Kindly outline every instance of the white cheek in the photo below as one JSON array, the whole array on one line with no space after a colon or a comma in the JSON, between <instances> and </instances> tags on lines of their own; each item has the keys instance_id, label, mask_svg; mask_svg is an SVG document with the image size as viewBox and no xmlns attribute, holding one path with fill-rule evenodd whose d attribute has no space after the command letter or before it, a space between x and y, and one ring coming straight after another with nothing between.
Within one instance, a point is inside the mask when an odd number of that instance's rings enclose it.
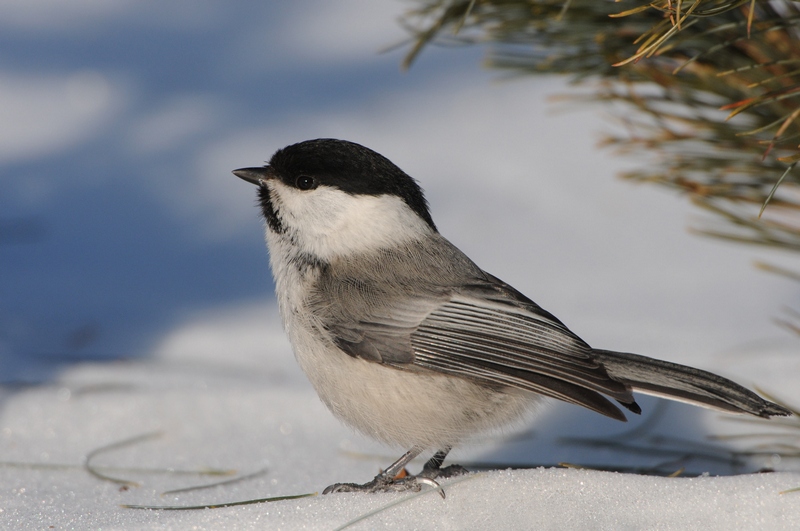
<instances>
[{"instance_id":1,"label":"white cheek","mask_svg":"<svg viewBox=\"0 0 800 531\"><path fill-rule=\"evenodd\" d=\"M313 190L303 191L272 181L272 188L276 200L275 206L283 222L296 238L295 244L302 250L325 260L338 256L375 250L429 234L432 230L402 199L392 195L371 196L367 195L353 195L331 187L321 186Z\"/></svg>"}]
</instances>

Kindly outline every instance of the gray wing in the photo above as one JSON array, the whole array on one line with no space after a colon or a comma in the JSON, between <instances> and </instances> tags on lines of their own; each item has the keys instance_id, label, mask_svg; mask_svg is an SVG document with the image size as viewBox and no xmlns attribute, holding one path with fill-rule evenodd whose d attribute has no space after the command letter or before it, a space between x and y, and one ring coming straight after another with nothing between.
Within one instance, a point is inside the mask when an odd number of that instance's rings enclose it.
<instances>
[{"instance_id":1,"label":"gray wing","mask_svg":"<svg viewBox=\"0 0 800 531\"><path fill-rule=\"evenodd\" d=\"M447 294L424 296L416 294L394 302L391 309L385 309L382 315L371 315L369 321L338 325L330 329L338 346L352 356L405 369L435 371L469 379L488 386L518 388L581 405L616 419L626 419L620 410L601 394L609 395L633 411L639 412L629 386L610 377L589 346L565 327L560 321L502 281L486 274L485 278Z\"/></svg>"}]
</instances>

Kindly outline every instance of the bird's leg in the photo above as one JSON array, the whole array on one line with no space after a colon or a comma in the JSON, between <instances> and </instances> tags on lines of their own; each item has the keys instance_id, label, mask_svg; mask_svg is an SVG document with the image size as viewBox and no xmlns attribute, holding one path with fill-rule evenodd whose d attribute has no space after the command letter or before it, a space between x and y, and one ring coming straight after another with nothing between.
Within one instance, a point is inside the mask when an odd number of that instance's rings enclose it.
<instances>
[{"instance_id":1,"label":"bird's leg","mask_svg":"<svg viewBox=\"0 0 800 531\"><path fill-rule=\"evenodd\" d=\"M331 485L324 490L322 494L327 494L337 492L398 492L410 490L417 491L421 490L421 485L414 476L410 476L399 479L395 479L398 474L404 469L407 464L421 453L423 449L420 447L414 447L369 482L364 484L344 483L339 483Z\"/></svg>"},{"instance_id":2,"label":"bird's leg","mask_svg":"<svg viewBox=\"0 0 800 531\"><path fill-rule=\"evenodd\" d=\"M432 458L425 464L421 473L416 476L408 476L397 479L397 475L404 469L407 464L422 452L422 447L413 447L400 458L369 482L364 484L346 483L339 483L331 485L324 490L323 494L339 492L388 492L419 491L423 483L439 489L436 479L448 478L468 473L467 469L459 465L451 465L444 468L440 467L451 448L447 447L436 452Z\"/></svg>"},{"instance_id":3,"label":"bird's leg","mask_svg":"<svg viewBox=\"0 0 800 531\"><path fill-rule=\"evenodd\" d=\"M424 478L434 479L448 478L468 473L468 470L462 466L454 464L444 468L440 468L451 448L445 447L435 453L433 457L425 464L422 471L418 476Z\"/></svg>"},{"instance_id":4,"label":"bird's leg","mask_svg":"<svg viewBox=\"0 0 800 531\"><path fill-rule=\"evenodd\" d=\"M415 458L422 452L422 448L415 446L383 471L379 476L384 476L393 479L404 469L407 464Z\"/></svg>"}]
</instances>

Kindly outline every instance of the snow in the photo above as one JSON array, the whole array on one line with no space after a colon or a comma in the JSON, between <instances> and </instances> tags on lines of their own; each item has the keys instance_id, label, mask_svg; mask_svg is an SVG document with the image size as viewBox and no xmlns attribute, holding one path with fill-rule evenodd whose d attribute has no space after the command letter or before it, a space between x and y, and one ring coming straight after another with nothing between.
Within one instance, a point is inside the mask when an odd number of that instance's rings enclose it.
<instances>
[{"instance_id":1,"label":"snow","mask_svg":"<svg viewBox=\"0 0 800 531\"><path fill-rule=\"evenodd\" d=\"M795 529L800 527L799 493L800 464L776 451L797 446L798 426L728 416L646 397L639 400L646 414L622 424L567 404L548 403L531 421L504 434L480 435L450 456L479 473L443 482L446 499L427 488L417 495L337 494L205 510L142 510L122 506L195 506L319 492L333 482L365 482L402 454L350 432L327 412L294 362L275 307L253 189L230 174L232 168L261 164L275 149L306 138L332 136L360 142L386 155L423 184L439 229L483 267L530 296L594 346L629 351L702 367L799 405L797 338L773 324L784 306L796 304L797 288L785 279L756 270L752 260L792 266L791 256L690 236L685 227L704 223L700 213L667 191L619 182L612 177L629 163L595 148L596 132L610 128L606 115L579 111L554 115L546 97L569 90L563 80L495 82L495 74L477 70L479 50L430 49L406 75L397 71L401 54L375 54L404 36L394 23L404 4L351 1L334 10L325 1L267 5L206 0L184 10L158 2L123 3L80 2L79 16L54 8L58 2L14 2L0 9L8 41L0 61L0 96L17 119L0 121L0 436L0 527L12 529L333 529L363 517L352 529ZM620 472L559 467L558 462Z\"/></svg>"},{"instance_id":2,"label":"snow","mask_svg":"<svg viewBox=\"0 0 800 531\"><path fill-rule=\"evenodd\" d=\"M120 505L194 506L318 492L335 481L366 481L400 454L359 437L337 423L323 407L295 365L272 305L249 306L191 319L156 348L153 358L129 362L80 364L61 374L56 382L16 390L6 396L0 441L3 457L0 517L7 528L108 529L331 529L367 515L354 529L536 529L792 529L800 524L796 493L780 493L800 486L800 472L791 472L670 478L591 470L554 468L558 460L609 466L640 466L666 460L669 471L684 466L695 473L726 466L669 455L674 447L681 453L700 452L704 434L693 434L697 440L652 446L655 453L642 457L626 455L627 450L606 450L567 445L566 436L600 437L607 441L627 432L620 440L647 446L649 439L633 435L630 427L566 405L544 412L533 433L480 440L455 453L455 461L493 463L495 469L443 482L446 500L429 489L407 500L409 494L339 494L224 508L189 511L135 510ZM695 422L723 417L678 405L680 411L657 422L673 436L691 438ZM165 496L166 491L239 478L243 480ZM92 476L85 467L88 456L90 465L104 475L137 484L126 486ZM738 472L750 472L761 466L782 465L768 454ZM545 461L546 467L511 470L508 465L527 465ZM727 444L715 444L715 456L725 459ZM212 470L234 472L223 476L201 473ZM654 400L642 402L647 409L656 409Z\"/></svg>"}]
</instances>

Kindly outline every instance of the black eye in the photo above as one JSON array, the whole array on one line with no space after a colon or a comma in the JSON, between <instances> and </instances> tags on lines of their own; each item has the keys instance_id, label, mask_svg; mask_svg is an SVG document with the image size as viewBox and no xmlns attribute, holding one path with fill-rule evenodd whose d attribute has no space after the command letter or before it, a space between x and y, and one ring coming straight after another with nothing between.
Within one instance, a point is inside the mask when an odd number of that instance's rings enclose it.
<instances>
[{"instance_id":1,"label":"black eye","mask_svg":"<svg viewBox=\"0 0 800 531\"><path fill-rule=\"evenodd\" d=\"M297 178L295 183L296 187L302 190L309 190L315 188L317 183L313 177L306 175L301 175L297 177Z\"/></svg>"}]
</instances>

